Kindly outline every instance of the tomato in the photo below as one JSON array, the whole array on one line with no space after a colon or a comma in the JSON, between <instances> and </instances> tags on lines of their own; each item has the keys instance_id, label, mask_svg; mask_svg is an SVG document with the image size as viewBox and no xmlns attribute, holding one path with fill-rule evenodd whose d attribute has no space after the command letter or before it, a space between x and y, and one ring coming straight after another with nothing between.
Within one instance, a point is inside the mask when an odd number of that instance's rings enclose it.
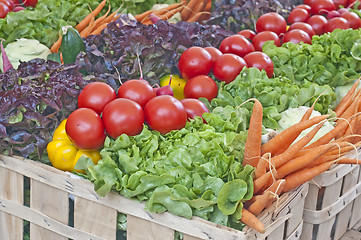
<instances>
[{"instance_id":1,"label":"tomato","mask_svg":"<svg viewBox=\"0 0 361 240\"><path fill-rule=\"evenodd\" d=\"M310 15L308 11L304 9L300 8L294 8L290 13L287 19L287 22L290 24L297 22L306 22L308 19Z\"/></svg>"},{"instance_id":2,"label":"tomato","mask_svg":"<svg viewBox=\"0 0 361 240\"><path fill-rule=\"evenodd\" d=\"M241 35L250 40L254 39L253 38L256 34L255 32L249 29L245 29L247 30L242 30L237 33L237 34Z\"/></svg>"},{"instance_id":3,"label":"tomato","mask_svg":"<svg viewBox=\"0 0 361 240\"><path fill-rule=\"evenodd\" d=\"M142 107L137 103L131 100L124 98L118 98L105 106L102 116L103 121L106 132L114 139L123 134L127 134L129 136L137 135L141 132L143 128L144 118L144 112Z\"/></svg>"},{"instance_id":4,"label":"tomato","mask_svg":"<svg viewBox=\"0 0 361 240\"><path fill-rule=\"evenodd\" d=\"M293 9L297 9L300 8L306 10L309 14L311 12L311 8L310 5L302 4L297 6Z\"/></svg>"},{"instance_id":5,"label":"tomato","mask_svg":"<svg viewBox=\"0 0 361 240\"><path fill-rule=\"evenodd\" d=\"M317 2L319 0L305 0L302 2L306 5L311 6L313 2Z\"/></svg>"},{"instance_id":6,"label":"tomato","mask_svg":"<svg viewBox=\"0 0 361 240\"><path fill-rule=\"evenodd\" d=\"M274 66L272 61L267 54L257 51L247 54L244 58L249 68L250 67L254 67L259 69L260 70L264 69L266 72L268 77L271 78L273 75L274 70Z\"/></svg>"},{"instance_id":7,"label":"tomato","mask_svg":"<svg viewBox=\"0 0 361 240\"><path fill-rule=\"evenodd\" d=\"M156 94L153 89L149 84L149 83L144 80L140 80L132 79L134 80L129 80L124 83L119 87L118 92L118 98L126 98L132 100L136 102L142 107L144 108L147 102L152 98L156 96Z\"/></svg>"},{"instance_id":8,"label":"tomato","mask_svg":"<svg viewBox=\"0 0 361 240\"><path fill-rule=\"evenodd\" d=\"M243 58L240 57L234 54L224 54L220 56L219 56L216 61L214 65L213 72L214 76L219 80L226 82L227 84L233 81L239 74L244 67L247 67L247 65Z\"/></svg>"},{"instance_id":9,"label":"tomato","mask_svg":"<svg viewBox=\"0 0 361 240\"><path fill-rule=\"evenodd\" d=\"M352 29L357 29L361 27L361 20L359 16L354 12L350 12L349 11L342 13L340 16L345 19L346 19Z\"/></svg>"},{"instance_id":10,"label":"tomato","mask_svg":"<svg viewBox=\"0 0 361 240\"><path fill-rule=\"evenodd\" d=\"M219 50L223 53L231 53L239 56L242 57L249 53L254 51L255 50L252 44L249 40L242 36L237 34L228 37L223 40L220 45Z\"/></svg>"},{"instance_id":11,"label":"tomato","mask_svg":"<svg viewBox=\"0 0 361 240\"><path fill-rule=\"evenodd\" d=\"M199 99L191 98L184 98L186 99L182 99L181 102L186 110L188 119L193 119L197 116L202 117L203 113L209 113L209 111L205 104L201 101ZM204 122L205 122L204 118L203 121Z\"/></svg>"},{"instance_id":12,"label":"tomato","mask_svg":"<svg viewBox=\"0 0 361 240\"><path fill-rule=\"evenodd\" d=\"M208 51L211 55L212 59L212 68L218 56L222 55L222 52L218 49L214 47L205 47L204 49Z\"/></svg>"},{"instance_id":13,"label":"tomato","mask_svg":"<svg viewBox=\"0 0 361 240\"><path fill-rule=\"evenodd\" d=\"M265 42L270 41L274 41L274 44L277 46L281 46L281 42L280 39L276 33L269 31L264 31L259 33L253 38L252 43L253 44L256 51L262 51L262 48Z\"/></svg>"},{"instance_id":14,"label":"tomato","mask_svg":"<svg viewBox=\"0 0 361 240\"><path fill-rule=\"evenodd\" d=\"M200 47L195 46L189 48L185 51L182 54L179 60L178 64L178 68L183 78L186 80L198 75L206 75L209 73L213 66L212 57L210 53L206 50L205 49Z\"/></svg>"},{"instance_id":15,"label":"tomato","mask_svg":"<svg viewBox=\"0 0 361 240\"><path fill-rule=\"evenodd\" d=\"M299 29L305 31L310 37L311 39L314 34L315 36L315 32L312 27L312 26L306 23L300 22L298 22L293 24L289 27L288 31L290 31L294 29Z\"/></svg>"},{"instance_id":16,"label":"tomato","mask_svg":"<svg viewBox=\"0 0 361 240\"><path fill-rule=\"evenodd\" d=\"M95 150L100 148L103 146L106 135L105 136L104 126L103 122L99 115L93 110L89 108L79 108L70 114L66 122L65 129L68 136L77 148L87 150Z\"/></svg>"},{"instance_id":17,"label":"tomato","mask_svg":"<svg viewBox=\"0 0 361 240\"><path fill-rule=\"evenodd\" d=\"M160 79L160 85L161 87L165 86L169 84L170 77L172 77L172 80L170 85L173 91L174 97L180 100L184 98L183 90L185 85L187 81L179 77L179 75L173 74L169 75L166 75L161 78Z\"/></svg>"},{"instance_id":18,"label":"tomato","mask_svg":"<svg viewBox=\"0 0 361 240\"><path fill-rule=\"evenodd\" d=\"M319 0L312 2L311 7L311 14L315 15L316 14L320 14L324 12L328 12L331 11L336 10L335 4L331 1L333 0Z\"/></svg>"},{"instance_id":19,"label":"tomato","mask_svg":"<svg viewBox=\"0 0 361 240\"><path fill-rule=\"evenodd\" d=\"M278 36L281 34L286 32L287 26L286 20L279 14L274 12L270 12L262 15L259 17L256 23L256 32L258 33L264 31L270 31L275 32Z\"/></svg>"},{"instance_id":20,"label":"tomato","mask_svg":"<svg viewBox=\"0 0 361 240\"><path fill-rule=\"evenodd\" d=\"M20 6L15 6L12 10L13 12L17 12L25 9L24 7Z\"/></svg>"},{"instance_id":21,"label":"tomato","mask_svg":"<svg viewBox=\"0 0 361 240\"><path fill-rule=\"evenodd\" d=\"M326 12L327 14L326 18L329 19L336 17L340 17L340 13L338 11L334 10L332 11L328 11Z\"/></svg>"},{"instance_id":22,"label":"tomato","mask_svg":"<svg viewBox=\"0 0 361 240\"><path fill-rule=\"evenodd\" d=\"M180 101L173 97L168 95L158 96L153 98L148 102L144 108L145 120L151 129L158 131L162 134L165 134L173 130L177 130L182 128L186 125L187 119L187 113L184 107Z\"/></svg>"},{"instance_id":23,"label":"tomato","mask_svg":"<svg viewBox=\"0 0 361 240\"><path fill-rule=\"evenodd\" d=\"M333 0L334 6L335 4L336 9L340 9L340 6L347 7L348 5L348 0Z\"/></svg>"},{"instance_id":24,"label":"tomato","mask_svg":"<svg viewBox=\"0 0 361 240\"><path fill-rule=\"evenodd\" d=\"M307 23L311 25L317 35L321 35L325 32L324 29L328 21L327 20L324 16L320 15L313 15L315 16L311 16L307 21Z\"/></svg>"},{"instance_id":25,"label":"tomato","mask_svg":"<svg viewBox=\"0 0 361 240\"><path fill-rule=\"evenodd\" d=\"M9 0L0 0L0 3L2 3L9 7L10 11L14 8L15 4L13 1Z\"/></svg>"},{"instance_id":26,"label":"tomato","mask_svg":"<svg viewBox=\"0 0 361 240\"><path fill-rule=\"evenodd\" d=\"M296 44L297 43L303 42L309 44L311 44L311 39L309 35L304 31L299 29L295 29L288 32L284 35L283 42L291 42Z\"/></svg>"},{"instance_id":27,"label":"tomato","mask_svg":"<svg viewBox=\"0 0 361 240\"><path fill-rule=\"evenodd\" d=\"M218 87L214 80L208 76L206 75L200 75L195 77L188 80L184 88L184 96L187 98L198 98L202 97L206 98L210 101L217 96L218 92Z\"/></svg>"},{"instance_id":28,"label":"tomato","mask_svg":"<svg viewBox=\"0 0 361 240\"><path fill-rule=\"evenodd\" d=\"M23 4L26 6L29 6L35 8L35 7L38 2L38 0L23 0Z\"/></svg>"},{"instance_id":29,"label":"tomato","mask_svg":"<svg viewBox=\"0 0 361 240\"><path fill-rule=\"evenodd\" d=\"M116 93L114 89L112 87L105 83L101 82L93 82L88 84L87 84L81 92L78 97L78 107L81 108L89 108L93 109L96 113L100 115L102 113L104 106L113 100L116 99Z\"/></svg>"},{"instance_id":30,"label":"tomato","mask_svg":"<svg viewBox=\"0 0 361 240\"><path fill-rule=\"evenodd\" d=\"M5 18L7 15L11 10L8 6L3 3L0 2L0 18Z\"/></svg>"},{"instance_id":31,"label":"tomato","mask_svg":"<svg viewBox=\"0 0 361 240\"><path fill-rule=\"evenodd\" d=\"M350 28L350 26L348 22L345 18L338 17L334 17L336 18L329 19L326 25L325 26L325 32L331 32L336 29L346 29Z\"/></svg>"}]
</instances>

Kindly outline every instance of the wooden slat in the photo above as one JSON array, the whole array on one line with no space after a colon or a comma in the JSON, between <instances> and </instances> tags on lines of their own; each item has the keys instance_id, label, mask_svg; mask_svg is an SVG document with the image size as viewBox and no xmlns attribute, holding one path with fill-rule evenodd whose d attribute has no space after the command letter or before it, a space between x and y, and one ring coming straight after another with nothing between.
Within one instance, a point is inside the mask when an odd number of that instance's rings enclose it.
<instances>
[{"instance_id":1,"label":"wooden slat","mask_svg":"<svg viewBox=\"0 0 361 240\"><path fill-rule=\"evenodd\" d=\"M174 230L171 229L139 218L129 215L127 217L127 240L144 240L165 239L174 239Z\"/></svg>"},{"instance_id":2,"label":"wooden slat","mask_svg":"<svg viewBox=\"0 0 361 240\"><path fill-rule=\"evenodd\" d=\"M340 239L341 240L360 240L361 238L361 233L357 231L351 229L347 231Z\"/></svg>"},{"instance_id":3,"label":"wooden slat","mask_svg":"<svg viewBox=\"0 0 361 240\"><path fill-rule=\"evenodd\" d=\"M51 218L62 223L67 224L69 219L68 214L69 214L68 193L57 189L35 180L31 179L30 192L30 208L40 211ZM52 231L50 231L30 222L30 238L36 240L46 240L50 239L55 240L68 240L68 238Z\"/></svg>"},{"instance_id":4,"label":"wooden slat","mask_svg":"<svg viewBox=\"0 0 361 240\"><path fill-rule=\"evenodd\" d=\"M76 197L74 204L74 228L82 230L91 233L109 240L116 240L117 220L117 212L115 209L107 207L103 205L84 199L80 197Z\"/></svg>"},{"instance_id":5,"label":"wooden slat","mask_svg":"<svg viewBox=\"0 0 361 240\"><path fill-rule=\"evenodd\" d=\"M349 226L349 228L353 228L359 223L361 223L361 196L359 196L354 200L352 210L352 215L350 219ZM361 167L359 167L359 171L358 182L359 184L361 181Z\"/></svg>"},{"instance_id":6,"label":"wooden slat","mask_svg":"<svg viewBox=\"0 0 361 240\"><path fill-rule=\"evenodd\" d=\"M286 240L299 240L301 235L303 226L303 222L301 222L298 227L294 230L294 232L289 235L288 235Z\"/></svg>"},{"instance_id":7,"label":"wooden slat","mask_svg":"<svg viewBox=\"0 0 361 240\"><path fill-rule=\"evenodd\" d=\"M284 223L281 225L269 234L266 239L268 240L279 239L284 239L285 237L284 235L285 223Z\"/></svg>"},{"instance_id":8,"label":"wooden slat","mask_svg":"<svg viewBox=\"0 0 361 240\"><path fill-rule=\"evenodd\" d=\"M22 175L13 171L0 167L0 197L14 202L19 204L23 204L24 179ZM23 231L23 221L22 219L4 212L5 205L0 201L0 239L15 240L22 239Z\"/></svg>"},{"instance_id":9,"label":"wooden slat","mask_svg":"<svg viewBox=\"0 0 361 240\"><path fill-rule=\"evenodd\" d=\"M184 235L183 238L183 240L202 240L199 238L193 237L188 235Z\"/></svg>"}]
</instances>

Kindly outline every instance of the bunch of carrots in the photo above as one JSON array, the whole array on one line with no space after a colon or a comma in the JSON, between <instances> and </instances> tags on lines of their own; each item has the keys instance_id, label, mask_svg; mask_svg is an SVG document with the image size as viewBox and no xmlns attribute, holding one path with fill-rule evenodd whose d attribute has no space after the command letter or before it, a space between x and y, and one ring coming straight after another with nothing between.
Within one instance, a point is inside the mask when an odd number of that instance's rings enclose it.
<instances>
[{"instance_id":1,"label":"bunch of carrots","mask_svg":"<svg viewBox=\"0 0 361 240\"><path fill-rule=\"evenodd\" d=\"M337 118L335 128L311 144L309 143L331 115L323 115L311 118L310 117L315 105L317 99L312 107L308 109L299 122L278 134L268 142L261 146L263 107L257 99L252 99L254 103L245 147L243 165L249 164L255 167L254 188L254 196L248 201L244 203L241 221L247 225L262 233L266 232L262 222L258 220L256 216L278 199L281 194L290 191L307 182L316 176L326 171L334 164L361 164L360 160L347 157L347 153L361 146L361 90L356 90L360 80L359 78L347 94L336 107L335 111ZM309 133L299 140L295 141L302 131L311 127L315 126Z\"/></svg>"},{"instance_id":2,"label":"bunch of carrots","mask_svg":"<svg viewBox=\"0 0 361 240\"><path fill-rule=\"evenodd\" d=\"M105 29L109 23L115 21L119 16L116 15L121 8L121 7L115 11L110 14L111 9L110 5L110 3L107 11L104 15L97 18L96 18L104 7L106 3L106 0L104 0L80 22L75 26L76 30L79 32L81 37L86 37L90 35L96 35L101 33L101 31ZM51 49L52 53L54 53L58 52L61 45L62 37L61 33L60 35L59 33L59 39L52 45Z\"/></svg>"},{"instance_id":3,"label":"bunch of carrots","mask_svg":"<svg viewBox=\"0 0 361 240\"><path fill-rule=\"evenodd\" d=\"M199 22L208 19L210 16L212 1L210 0L183 0L179 3L175 3L163 8L156 10L149 10L143 13L136 15L135 17L137 21L147 25L152 24L156 21L160 19L167 20L174 16L175 14L180 13L182 21L193 22ZM152 16L156 16L158 18L153 18Z\"/></svg>"}]
</instances>

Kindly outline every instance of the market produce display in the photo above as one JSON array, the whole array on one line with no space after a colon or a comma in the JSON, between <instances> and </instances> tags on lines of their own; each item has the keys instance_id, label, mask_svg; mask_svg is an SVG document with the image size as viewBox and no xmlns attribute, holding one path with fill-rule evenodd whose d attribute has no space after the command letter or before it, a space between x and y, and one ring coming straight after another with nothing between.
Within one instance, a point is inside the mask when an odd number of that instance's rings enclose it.
<instances>
[{"instance_id":1,"label":"market produce display","mask_svg":"<svg viewBox=\"0 0 361 240\"><path fill-rule=\"evenodd\" d=\"M95 191L103 198L112 190L128 198L144 201L147 211L162 213L166 211L189 219L194 216L240 230L246 225L262 233L267 230L257 216L284 193L289 192L329 169L334 164L359 164L359 160L346 157L346 153L360 146L360 118L361 22L360 2L321 0L299 2L295 1L153 1L65 1L41 0L31 7L21 10L22 15L15 11L0 20L0 30L3 72L0 76L0 150L2 154L17 155L44 162L65 171L71 171L93 182ZM39 50L28 59L15 52L20 44L33 45ZM158 10L149 9L157 3L169 3ZM169 19L179 13L181 21L174 23ZM276 134L263 141L273 130Z\"/></svg>"}]
</instances>

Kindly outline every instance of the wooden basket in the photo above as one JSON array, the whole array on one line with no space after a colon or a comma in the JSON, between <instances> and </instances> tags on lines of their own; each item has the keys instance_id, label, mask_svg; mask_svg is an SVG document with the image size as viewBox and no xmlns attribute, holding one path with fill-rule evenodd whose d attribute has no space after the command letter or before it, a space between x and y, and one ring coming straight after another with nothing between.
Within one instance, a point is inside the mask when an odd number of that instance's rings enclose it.
<instances>
[{"instance_id":1,"label":"wooden basket","mask_svg":"<svg viewBox=\"0 0 361 240\"><path fill-rule=\"evenodd\" d=\"M341 238L342 236L348 229L353 227L361 218L361 177L359 165L342 165L336 165L336 166L313 179L310 183L308 194L306 198L303 216L304 221L301 239L306 240L320 239L325 240L336 240Z\"/></svg>"},{"instance_id":2,"label":"wooden basket","mask_svg":"<svg viewBox=\"0 0 361 240\"><path fill-rule=\"evenodd\" d=\"M45 239L59 240L74 239L78 240L85 239L117 239L117 216L118 212L126 214L127 218L127 240L168 239L173 240L176 231L182 233L184 240L206 239L227 240L265 239L270 240L298 239L302 228L302 210L309 185L304 185L295 190L282 196L279 201L263 212L260 217L265 224L267 231L263 236L250 229L240 231L206 221L195 217L190 220L167 213L159 214L144 211L144 204L130 199L125 198L116 193L109 193L105 198L99 198L93 188L93 184L86 180L72 177L68 174L49 166L23 158L0 155L0 239L14 240L23 239L24 224L30 225L30 239L40 240ZM24 206L24 186L30 181L30 206ZM74 201L68 199L71 195Z\"/></svg>"}]
</instances>

